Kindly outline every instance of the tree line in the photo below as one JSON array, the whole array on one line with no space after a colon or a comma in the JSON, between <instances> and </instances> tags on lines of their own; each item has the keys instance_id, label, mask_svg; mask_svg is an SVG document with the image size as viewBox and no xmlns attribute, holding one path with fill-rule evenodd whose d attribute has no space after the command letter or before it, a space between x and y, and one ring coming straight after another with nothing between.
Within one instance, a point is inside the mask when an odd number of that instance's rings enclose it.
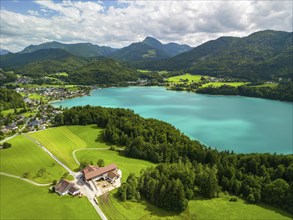
<instances>
[{"instance_id":1,"label":"tree line","mask_svg":"<svg viewBox=\"0 0 293 220\"><path fill-rule=\"evenodd\" d=\"M265 87L260 87L244 86L234 87L226 85L223 85L217 88L215 87L206 87L204 88L202 87L196 90L197 93L216 95L238 95L252 97L264 98L276 100L293 102L293 83L291 82L291 83L278 84L277 88Z\"/></svg>"},{"instance_id":2,"label":"tree line","mask_svg":"<svg viewBox=\"0 0 293 220\"><path fill-rule=\"evenodd\" d=\"M119 108L115 109L100 107L85 106L83 107L74 107L70 109L64 109L63 113L56 115L55 120L55 125L68 125L73 124L78 125L95 124L104 129L103 136L104 140L113 144L125 146L125 155L130 157L143 159L160 164L158 167L145 170L138 179L137 187L131 186L144 198L158 206L166 209L170 208L172 194L163 201L151 198L152 192L158 192L162 187L162 183L159 179L166 179L165 190L175 190L182 192L181 187L184 192L179 204L176 204L177 210L184 210L186 201L193 198L198 195L210 198L216 197L219 190L225 191L238 196L252 203L261 202L279 207L293 213L293 155L263 154L258 153L250 154L238 154L227 151L220 151L206 147L198 142L192 140L170 124L154 119L145 119L134 113L133 111ZM120 198L133 198L127 194ZM184 181L185 175L192 179ZM189 171L186 171L187 168L182 169L183 166L188 167Z\"/></svg>"},{"instance_id":3,"label":"tree line","mask_svg":"<svg viewBox=\"0 0 293 220\"><path fill-rule=\"evenodd\" d=\"M25 106L22 96L18 93L13 90L8 89L4 88L0 88L0 111L3 110L15 108L20 108Z\"/></svg>"}]
</instances>

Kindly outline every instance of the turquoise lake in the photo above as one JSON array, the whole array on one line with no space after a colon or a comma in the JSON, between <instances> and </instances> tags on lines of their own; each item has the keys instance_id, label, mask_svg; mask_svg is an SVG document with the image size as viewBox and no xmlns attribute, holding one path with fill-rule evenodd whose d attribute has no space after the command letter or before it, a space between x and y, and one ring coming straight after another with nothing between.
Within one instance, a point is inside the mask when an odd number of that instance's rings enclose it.
<instances>
[{"instance_id":1,"label":"turquoise lake","mask_svg":"<svg viewBox=\"0 0 293 220\"><path fill-rule=\"evenodd\" d=\"M289 103L256 98L252 98L236 96L214 96L183 92L170 91L162 87L124 87L120 88L110 88L93 90L90 96L80 97L53 103L54 106L70 107L82 105L91 105L109 107L118 107L131 109L142 116L148 118L156 118L172 124L191 138L199 141L208 146L215 147L220 150L232 150L239 153L261 152L280 153L287 154L292 153L293 143L292 139L293 129L293 104Z\"/></svg>"}]
</instances>

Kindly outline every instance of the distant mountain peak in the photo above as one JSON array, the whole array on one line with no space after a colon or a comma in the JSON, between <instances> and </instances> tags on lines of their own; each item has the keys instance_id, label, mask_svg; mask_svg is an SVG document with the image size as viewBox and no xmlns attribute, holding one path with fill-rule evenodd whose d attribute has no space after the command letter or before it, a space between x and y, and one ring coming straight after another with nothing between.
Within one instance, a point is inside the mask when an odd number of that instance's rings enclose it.
<instances>
[{"instance_id":1,"label":"distant mountain peak","mask_svg":"<svg viewBox=\"0 0 293 220\"><path fill-rule=\"evenodd\" d=\"M4 49L0 49L0 55L4 55L10 53L10 51Z\"/></svg>"}]
</instances>

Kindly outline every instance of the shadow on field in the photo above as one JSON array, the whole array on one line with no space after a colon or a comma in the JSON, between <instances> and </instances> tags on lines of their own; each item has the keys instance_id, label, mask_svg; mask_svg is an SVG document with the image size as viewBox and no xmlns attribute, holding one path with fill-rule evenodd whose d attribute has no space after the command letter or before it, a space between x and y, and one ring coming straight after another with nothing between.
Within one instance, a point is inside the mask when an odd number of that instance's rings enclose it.
<instances>
[{"instance_id":1,"label":"shadow on field","mask_svg":"<svg viewBox=\"0 0 293 220\"><path fill-rule=\"evenodd\" d=\"M274 211L274 212L286 217L293 219L292 216L293 218L293 216L289 214L289 213L278 208L273 207L265 204L254 204L262 208L272 211ZM244 204L250 204L248 203L244 202L246 203Z\"/></svg>"}]
</instances>

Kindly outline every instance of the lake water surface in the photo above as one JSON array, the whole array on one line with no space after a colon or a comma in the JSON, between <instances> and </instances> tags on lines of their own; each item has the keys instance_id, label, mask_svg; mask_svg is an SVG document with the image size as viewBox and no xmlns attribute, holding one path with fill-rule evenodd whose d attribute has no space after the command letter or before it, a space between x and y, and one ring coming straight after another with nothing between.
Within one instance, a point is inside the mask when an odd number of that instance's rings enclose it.
<instances>
[{"instance_id":1,"label":"lake water surface","mask_svg":"<svg viewBox=\"0 0 293 220\"><path fill-rule=\"evenodd\" d=\"M156 118L171 123L191 138L196 139L208 146L216 147L221 150L232 150L235 152L250 153L248 152L292 153L293 113L293 104L289 103L256 98L252 98L236 96L218 96L202 95L193 93L170 91L162 87L125 87L121 88L110 88L93 90L90 96L86 96L53 103L56 106L71 107L81 105L91 105L109 107L118 107L131 109L142 116L148 118Z\"/></svg>"}]
</instances>

